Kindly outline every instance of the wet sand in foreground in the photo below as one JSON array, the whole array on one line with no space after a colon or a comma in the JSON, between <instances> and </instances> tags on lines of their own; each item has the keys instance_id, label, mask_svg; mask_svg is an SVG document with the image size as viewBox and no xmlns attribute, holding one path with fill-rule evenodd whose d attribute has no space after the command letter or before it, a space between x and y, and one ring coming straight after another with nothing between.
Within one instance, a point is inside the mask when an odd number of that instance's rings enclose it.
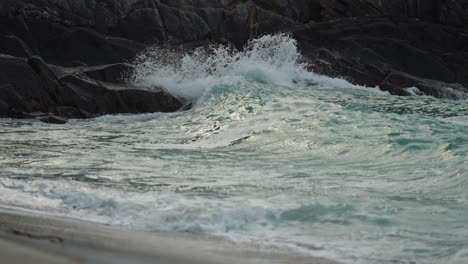
<instances>
[{"instance_id":1,"label":"wet sand in foreground","mask_svg":"<svg viewBox=\"0 0 468 264\"><path fill-rule=\"evenodd\" d=\"M194 264L224 263L228 264L249 263L308 264L336 264L336 262L321 258L317 258L295 252L282 248L268 248L247 244L233 243L220 238L174 233L161 233L139 232L118 229L100 224L57 218L8 209L0 209L0 263L35 263L40 264L69 263L95 263L116 264L123 263Z\"/></svg>"}]
</instances>

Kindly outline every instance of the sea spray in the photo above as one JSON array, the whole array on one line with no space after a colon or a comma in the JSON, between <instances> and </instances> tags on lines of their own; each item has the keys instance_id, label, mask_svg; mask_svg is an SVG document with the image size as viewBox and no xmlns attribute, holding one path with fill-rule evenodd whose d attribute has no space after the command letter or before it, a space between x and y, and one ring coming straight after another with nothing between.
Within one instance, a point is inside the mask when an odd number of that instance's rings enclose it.
<instances>
[{"instance_id":1,"label":"sea spray","mask_svg":"<svg viewBox=\"0 0 468 264\"><path fill-rule=\"evenodd\" d=\"M196 100L209 93L210 89L218 85L231 85L239 83L257 83L289 87L312 87L318 89L326 89L330 88L362 90L375 93L386 94L375 88L369 89L365 87L354 85L343 79L324 76L308 71L307 63L302 59L296 40L287 34L276 34L274 35L266 35L257 39L252 39L239 51L228 45L212 45L208 47L203 47L188 51L173 50L158 46L151 47L137 57L135 61L136 69L131 79L134 84L150 89L156 87L163 88L173 95L190 100Z\"/></svg>"},{"instance_id":2,"label":"sea spray","mask_svg":"<svg viewBox=\"0 0 468 264\"><path fill-rule=\"evenodd\" d=\"M286 86L290 86L299 81L311 78L311 74L306 69L306 65L300 61L301 57L294 39L285 34L267 35L257 39L250 40L246 45L243 50L239 51L229 46L222 45L200 48L183 53L172 51L158 46L150 48L139 56L136 61L137 67L132 81L141 86L150 88L155 86L162 87L174 95L190 99L196 99L200 97L210 88L219 84L228 84L243 81L247 81Z\"/></svg>"}]
</instances>

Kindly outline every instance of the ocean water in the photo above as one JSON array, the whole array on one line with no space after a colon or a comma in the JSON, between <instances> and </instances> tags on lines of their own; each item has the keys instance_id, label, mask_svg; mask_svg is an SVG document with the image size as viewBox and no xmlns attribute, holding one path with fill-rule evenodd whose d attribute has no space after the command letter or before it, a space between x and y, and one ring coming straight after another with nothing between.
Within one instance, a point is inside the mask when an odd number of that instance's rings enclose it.
<instances>
[{"instance_id":1,"label":"ocean water","mask_svg":"<svg viewBox=\"0 0 468 264\"><path fill-rule=\"evenodd\" d=\"M184 232L221 236L236 241L289 247L294 250L349 263L468 263L468 100L449 101L425 97L396 97L374 88L355 86L343 80L321 76L306 70L294 40L285 35L273 35L251 41L243 52L236 52L227 47L205 48L189 53L154 48L137 57L138 69L129 81L149 89L159 86L174 94L194 101L193 109L179 113L106 116L90 120L71 120L68 124L57 126L29 120L0 119L0 205L109 224L134 230Z\"/></svg>"}]
</instances>

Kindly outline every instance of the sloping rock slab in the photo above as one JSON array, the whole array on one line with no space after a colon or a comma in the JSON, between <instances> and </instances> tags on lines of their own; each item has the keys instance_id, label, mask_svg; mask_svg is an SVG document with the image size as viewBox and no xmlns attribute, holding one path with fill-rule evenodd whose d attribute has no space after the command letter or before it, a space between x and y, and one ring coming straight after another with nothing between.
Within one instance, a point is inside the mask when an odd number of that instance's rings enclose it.
<instances>
[{"instance_id":1,"label":"sloping rock slab","mask_svg":"<svg viewBox=\"0 0 468 264\"><path fill-rule=\"evenodd\" d=\"M116 80L117 72L123 68L119 66L103 67L99 69L90 69L82 71L71 70L67 73L62 73L60 77L46 64L38 57L33 57L26 59L4 55L0 55L0 117L26 118L30 117L30 113L42 112L67 118L86 118L108 114L131 113L172 112L179 110L183 105L178 99L170 95L160 88L152 91L129 87L122 84L112 84L103 81ZM89 78L86 73L96 77L99 81Z\"/></svg>"},{"instance_id":2,"label":"sloping rock slab","mask_svg":"<svg viewBox=\"0 0 468 264\"><path fill-rule=\"evenodd\" d=\"M468 88L465 87L459 84L450 84L428 79L420 78L402 72L392 71L384 80L380 86L380 89L389 91L394 94L405 96L412 95L432 95L439 98L452 99L464 99L468 98Z\"/></svg>"}]
</instances>

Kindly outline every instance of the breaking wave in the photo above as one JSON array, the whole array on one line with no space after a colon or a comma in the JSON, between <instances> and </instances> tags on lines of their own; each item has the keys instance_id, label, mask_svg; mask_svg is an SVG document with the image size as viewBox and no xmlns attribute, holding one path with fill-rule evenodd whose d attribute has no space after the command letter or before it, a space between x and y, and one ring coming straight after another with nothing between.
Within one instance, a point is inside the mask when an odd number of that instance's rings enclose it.
<instances>
[{"instance_id":1,"label":"breaking wave","mask_svg":"<svg viewBox=\"0 0 468 264\"><path fill-rule=\"evenodd\" d=\"M159 87L163 88L173 95L191 100L195 100L201 97L217 85L230 85L239 83L258 83L288 87L307 86L342 88L368 89L364 87L353 85L342 79L328 77L316 74L307 70L307 64L303 61L295 40L286 34L276 34L250 40L241 52L229 46L222 45L199 48L185 53L178 51L170 50L157 46L149 49L136 58L137 67L132 79L134 84L148 88Z\"/></svg>"}]
</instances>

